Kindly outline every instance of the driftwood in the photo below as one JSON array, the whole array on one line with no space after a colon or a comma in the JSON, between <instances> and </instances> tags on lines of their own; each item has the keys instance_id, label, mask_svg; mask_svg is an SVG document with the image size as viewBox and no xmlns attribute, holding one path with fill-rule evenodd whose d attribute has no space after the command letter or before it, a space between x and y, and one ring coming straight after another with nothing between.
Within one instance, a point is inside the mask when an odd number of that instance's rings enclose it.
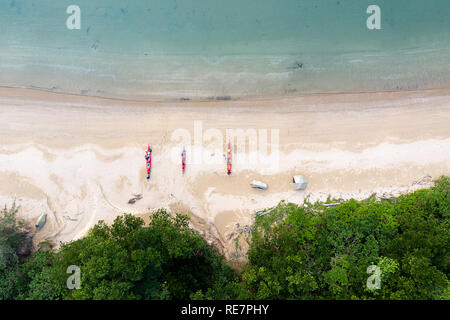
<instances>
[{"instance_id":1,"label":"driftwood","mask_svg":"<svg viewBox=\"0 0 450 320\"><path fill-rule=\"evenodd\" d=\"M326 207L332 207L342 204L340 203L328 203L326 204L322 204Z\"/></svg>"},{"instance_id":2,"label":"driftwood","mask_svg":"<svg viewBox=\"0 0 450 320\"><path fill-rule=\"evenodd\" d=\"M131 198L128 202L128 204L133 204L137 201L141 199L142 199L142 194L133 194L133 198Z\"/></svg>"},{"instance_id":3,"label":"driftwood","mask_svg":"<svg viewBox=\"0 0 450 320\"><path fill-rule=\"evenodd\" d=\"M431 180L432 180L432 177L429 175L427 175L423 177L417 181L413 182L412 186L413 185L423 185L428 183L431 181L425 181L426 179Z\"/></svg>"},{"instance_id":4,"label":"driftwood","mask_svg":"<svg viewBox=\"0 0 450 320\"><path fill-rule=\"evenodd\" d=\"M411 187L418 185L425 185L432 182L432 176L428 175L426 175L424 176L418 180L413 182L410 186ZM387 200L391 201L395 200L395 198L392 194L396 192L401 188L399 187L390 192L386 193L382 196L379 197L379 199L383 200Z\"/></svg>"},{"instance_id":5,"label":"driftwood","mask_svg":"<svg viewBox=\"0 0 450 320\"><path fill-rule=\"evenodd\" d=\"M232 237L236 234L233 232L231 232L227 238L227 240L230 240L232 238L234 238Z\"/></svg>"},{"instance_id":6,"label":"driftwood","mask_svg":"<svg viewBox=\"0 0 450 320\"><path fill-rule=\"evenodd\" d=\"M255 212L255 215L258 216L263 216L268 214L276 209L277 208L273 208L265 212L262 210Z\"/></svg>"}]
</instances>

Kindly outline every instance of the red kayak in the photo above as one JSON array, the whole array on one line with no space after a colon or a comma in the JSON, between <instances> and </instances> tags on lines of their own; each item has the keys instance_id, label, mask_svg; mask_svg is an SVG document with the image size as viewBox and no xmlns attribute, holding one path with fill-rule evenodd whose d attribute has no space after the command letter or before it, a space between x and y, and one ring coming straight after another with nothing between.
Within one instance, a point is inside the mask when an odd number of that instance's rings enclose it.
<instances>
[{"instance_id":1,"label":"red kayak","mask_svg":"<svg viewBox=\"0 0 450 320\"><path fill-rule=\"evenodd\" d=\"M148 144L148 148L145 155L146 163L147 176L145 177L148 179L150 179L151 164L152 158L152 150Z\"/></svg>"},{"instance_id":2,"label":"red kayak","mask_svg":"<svg viewBox=\"0 0 450 320\"><path fill-rule=\"evenodd\" d=\"M184 176L186 164L186 152L185 147L181 155L182 159L182 173Z\"/></svg>"},{"instance_id":3,"label":"red kayak","mask_svg":"<svg viewBox=\"0 0 450 320\"><path fill-rule=\"evenodd\" d=\"M231 144L229 140L227 147L227 157L226 155L227 163L227 174L230 175L231 175L232 161L232 159Z\"/></svg>"}]
</instances>

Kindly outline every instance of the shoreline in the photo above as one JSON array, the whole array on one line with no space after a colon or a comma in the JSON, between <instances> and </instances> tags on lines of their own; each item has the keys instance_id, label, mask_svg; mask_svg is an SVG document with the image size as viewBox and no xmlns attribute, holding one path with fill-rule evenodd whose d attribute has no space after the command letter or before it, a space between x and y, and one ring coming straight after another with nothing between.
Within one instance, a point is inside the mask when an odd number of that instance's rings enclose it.
<instances>
[{"instance_id":1,"label":"shoreline","mask_svg":"<svg viewBox=\"0 0 450 320\"><path fill-rule=\"evenodd\" d=\"M82 237L98 220L113 221L116 216L126 212L144 216L156 208L167 208L173 212L181 211L192 216L194 226L211 242L222 248L229 258L235 244L229 237L238 222L240 226L249 225L255 211L273 206L282 200L299 203L306 198L322 200L328 196L361 199L375 192L397 194L432 185L431 180L450 173L450 88L421 91L314 95L254 100L152 102L144 102L70 95L33 90L0 88L0 205L10 204L15 197L22 208L20 215L30 226L42 212L49 212L47 225L35 235L36 243L47 238L57 244ZM211 164L188 162L186 176L182 177L179 165L170 158L180 145L171 137L176 130L182 129L190 133L191 142L195 139L195 125L200 121L203 134L216 130L224 135L227 129L279 130L279 167L271 171L259 163L233 162L233 174L228 178L218 152L213 156L220 160ZM147 143L153 144L154 156L151 181L145 181L144 153ZM304 174L310 182L305 191L296 192L290 189L292 174ZM254 179L268 182L269 189L264 191L250 189L249 182ZM207 139L201 136L203 155L212 154ZM142 193L144 198L131 205L127 203L134 193ZM432 177L425 185L410 186L414 182L428 175ZM247 147L237 154L251 155Z\"/></svg>"},{"instance_id":2,"label":"shoreline","mask_svg":"<svg viewBox=\"0 0 450 320\"><path fill-rule=\"evenodd\" d=\"M92 102L92 104L104 104L108 102L116 104L124 104L140 106L144 105L151 106L165 106L175 104L186 105L190 106L194 104L201 106L208 104L223 105L227 104L238 105L242 103L243 105L252 104L263 104L283 101L290 102L297 102L303 100L312 100L316 98L324 99L329 98L338 102L340 97L347 100L353 96L360 98L364 96L374 98L381 95L386 97L390 96L396 98L413 95L424 96L436 96L444 94L450 94L450 87L445 87L426 89L414 89L394 90L372 91L344 92L332 92L277 95L261 97L259 96L230 98L232 99L218 99L220 96L201 99L194 99L186 100L174 98L164 99L160 100L156 99L143 100L91 95L87 95L72 93L60 92L44 88L18 87L0 86L0 100L5 96L9 98L16 99L22 96L33 99L38 98L57 101L56 97L61 97L65 100L73 101Z\"/></svg>"}]
</instances>

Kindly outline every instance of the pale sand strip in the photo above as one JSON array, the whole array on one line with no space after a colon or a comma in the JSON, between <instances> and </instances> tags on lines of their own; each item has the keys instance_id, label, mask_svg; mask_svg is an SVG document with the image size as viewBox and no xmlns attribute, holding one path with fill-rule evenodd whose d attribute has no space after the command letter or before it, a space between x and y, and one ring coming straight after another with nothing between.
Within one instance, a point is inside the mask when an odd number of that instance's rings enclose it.
<instances>
[{"instance_id":1,"label":"pale sand strip","mask_svg":"<svg viewBox=\"0 0 450 320\"><path fill-rule=\"evenodd\" d=\"M275 205L283 198L300 204L307 195L312 200L323 199L328 196L361 199L375 192L379 194L396 194L432 185L430 179L411 187L413 182L428 174L434 178L450 173L450 89L404 92L324 95L244 101L200 102L173 102L155 103L94 98L21 89L0 88L0 204L10 204L15 197L22 207L21 216L31 225L43 211L49 213L48 225L36 234L36 240L69 241L80 237L100 219L110 222L119 214L130 212L143 216L155 209L162 207L191 214L194 226L219 247L226 248L228 256L234 248L231 233L237 234L234 224L249 225L254 211ZM235 160L232 177L227 177L221 153L208 150L218 162L214 164L189 164L185 178L181 176L179 163L171 161L171 152L178 153L179 146L170 138L176 129L187 129L194 139L194 121L201 121L203 130L218 129L224 136L226 129L279 129L279 165L276 169ZM311 182L305 192L295 192L290 189L291 176L295 173L305 174ZM147 142L152 144L154 155L151 182L146 181L143 155ZM249 182L255 178L269 183L269 191L251 190ZM133 193L142 193L144 198L133 205L127 203Z\"/></svg>"}]
</instances>

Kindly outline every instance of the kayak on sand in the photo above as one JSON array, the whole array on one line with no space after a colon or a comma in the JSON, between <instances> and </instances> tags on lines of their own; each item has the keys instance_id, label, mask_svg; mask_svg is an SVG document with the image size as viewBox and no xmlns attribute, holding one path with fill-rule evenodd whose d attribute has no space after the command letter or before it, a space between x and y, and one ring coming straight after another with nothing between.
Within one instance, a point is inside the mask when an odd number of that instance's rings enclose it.
<instances>
[{"instance_id":1,"label":"kayak on sand","mask_svg":"<svg viewBox=\"0 0 450 320\"><path fill-rule=\"evenodd\" d=\"M183 176L185 174L186 160L186 151L184 147L182 154L181 153L182 161L182 172Z\"/></svg>"},{"instance_id":2,"label":"kayak on sand","mask_svg":"<svg viewBox=\"0 0 450 320\"><path fill-rule=\"evenodd\" d=\"M229 140L227 147L227 154L226 158L227 160L227 174L230 175L231 175L232 161L231 144Z\"/></svg>"},{"instance_id":3,"label":"kayak on sand","mask_svg":"<svg viewBox=\"0 0 450 320\"><path fill-rule=\"evenodd\" d=\"M148 148L145 155L146 163L147 176L146 177L148 181L150 178L151 165L152 157L152 150L148 144Z\"/></svg>"}]
</instances>

